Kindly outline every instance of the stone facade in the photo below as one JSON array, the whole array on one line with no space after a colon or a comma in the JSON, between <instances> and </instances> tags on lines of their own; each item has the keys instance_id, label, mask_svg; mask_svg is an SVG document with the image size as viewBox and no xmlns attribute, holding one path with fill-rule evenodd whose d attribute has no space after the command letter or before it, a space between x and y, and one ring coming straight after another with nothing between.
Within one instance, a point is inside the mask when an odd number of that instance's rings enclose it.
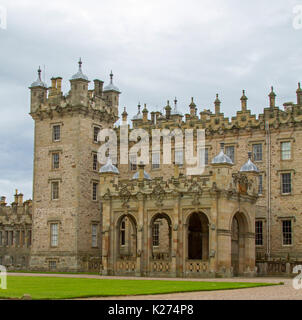
<instances>
[{"instance_id":1,"label":"stone facade","mask_svg":"<svg viewBox=\"0 0 302 320\"><path fill-rule=\"evenodd\" d=\"M30 254L30 250L32 242L32 200L23 201L23 195L16 190L14 197L14 201L11 205L7 207L6 198L2 196L0 203L0 264L6 266L7 269L25 269L28 267Z\"/></svg>"},{"instance_id":2,"label":"stone facade","mask_svg":"<svg viewBox=\"0 0 302 320\"><path fill-rule=\"evenodd\" d=\"M236 222L230 226L236 205L244 203L245 211L237 211L246 218L238 218L239 230L245 220L250 222L246 239L256 238L255 254L258 262L302 259L302 216L300 210L302 206L301 194L302 168L299 160L302 155L302 89L298 86L296 103L284 103L283 107L276 106L276 95L273 90L269 93L268 106L257 116L251 114L247 104L248 99L244 91L241 100L241 109L229 120L221 111L221 103L217 95L214 104L214 112L205 109L198 114L193 98L184 117L178 110L176 99L172 107L168 101L164 112L151 112L151 118L145 105L132 120L132 127L128 126L129 134L134 127L144 129L151 135L152 129L181 129L204 129L206 138L206 170L200 178L185 175L187 167L185 163L179 169L179 184L175 183L175 166L162 164L157 165L147 164L144 169L150 174L152 181L133 182L131 178L137 170L137 166L119 163L119 153L117 158L119 175L115 186L109 181L110 196L106 193L99 170L100 166L96 161L96 155L100 144L97 140L99 128L113 128L119 137L120 127L113 127L119 116L119 89L113 85L112 73L109 85L103 88L103 81L94 80L94 89L88 90L89 79L82 73L82 64L80 60L79 71L70 79L70 90L66 95L61 91L62 77L51 78L51 88L42 82L40 69L37 80L30 86L31 96L30 114L35 122L33 202L14 202L10 208L2 203L0 208L3 240L7 231L31 231L31 247L21 248L1 246L1 256L12 261L29 261L27 267L34 270L89 271L102 269L106 273L115 273L118 266L119 252L125 261L132 256L131 272L142 275L155 273L156 268L165 268L161 263L153 270L151 259L170 259L167 268L175 275L185 276L188 268L194 269L197 265L187 267L186 261L189 250L184 241L188 238L188 218L194 213L198 214L202 226L217 219L212 212L226 217L225 226L220 227L214 221L215 230L209 229L208 245L203 250L209 261L204 265L198 264L199 268L205 268L206 272L232 274L232 251L240 239ZM238 190L228 199L216 196L213 187L219 175L211 165L211 160L218 154L221 141L225 143L225 153L231 157L234 163L230 171L230 183L234 183L232 174L236 174L247 159L247 152L253 152L252 159L259 169L258 194L245 195ZM117 243L108 244L106 233L112 232L113 241L117 241L118 225L122 216L126 216L125 227L125 244L119 250ZM163 190L162 208L157 206L151 195L156 185L161 185ZM118 195L126 184L131 195L128 206L124 208L122 200ZM150 242L155 231L151 228L151 222L158 222L159 244L152 247L152 255ZM249 251L249 262L234 272L253 272L253 254ZM227 245L231 251L228 258L219 256L218 246ZM194 182L202 189L201 194L194 195L187 190ZM214 202L215 196L225 214L219 213ZM221 194L228 194L230 185L223 184ZM175 145L172 141L172 162L176 162ZM122 115L123 124L127 123L127 113L125 109ZM110 247L115 250L114 257L105 252ZM211 257L211 250L215 250L215 258ZM193 201L201 205L194 206ZM110 201L112 207L106 207ZM233 249L228 245L234 243Z\"/></svg>"}]
</instances>

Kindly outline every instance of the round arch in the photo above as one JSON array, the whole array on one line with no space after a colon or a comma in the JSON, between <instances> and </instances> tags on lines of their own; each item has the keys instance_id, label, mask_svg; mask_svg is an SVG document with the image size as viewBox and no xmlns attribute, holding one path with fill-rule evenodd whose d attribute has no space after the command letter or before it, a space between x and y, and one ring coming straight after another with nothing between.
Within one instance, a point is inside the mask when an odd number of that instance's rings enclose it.
<instances>
[{"instance_id":1,"label":"round arch","mask_svg":"<svg viewBox=\"0 0 302 320\"><path fill-rule=\"evenodd\" d=\"M137 225L136 218L131 214L122 214L117 218L116 227L116 236L117 252L120 259L130 259L136 257L137 247Z\"/></svg>"},{"instance_id":2,"label":"round arch","mask_svg":"<svg viewBox=\"0 0 302 320\"><path fill-rule=\"evenodd\" d=\"M168 260L171 258L172 246L172 221L169 215L165 213L155 213L150 220L149 229L151 237L150 245L151 253L151 258L154 260Z\"/></svg>"},{"instance_id":3,"label":"round arch","mask_svg":"<svg viewBox=\"0 0 302 320\"><path fill-rule=\"evenodd\" d=\"M209 260L209 218L204 212L200 211L196 211L189 214L187 218L187 224L186 222L187 228L187 246L186 255L189 260Z\"/></svg>"}]
</instances>

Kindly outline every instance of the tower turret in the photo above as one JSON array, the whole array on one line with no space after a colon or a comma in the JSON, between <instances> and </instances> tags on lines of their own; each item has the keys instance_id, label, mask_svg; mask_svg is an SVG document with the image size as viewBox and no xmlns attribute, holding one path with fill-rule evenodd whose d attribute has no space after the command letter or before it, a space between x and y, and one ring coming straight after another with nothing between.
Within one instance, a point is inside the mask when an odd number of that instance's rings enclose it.
<instances>
[{"instance_id":1,"label":"tower turret","mask_svg":"<svg viewBox=\"0 0 302 320\"><path fill-rule=\"evenodd\" d=\"M46 102L47 98L47 84L42 81L41 78L41 70L39 66L38 73L38 77L36 81L32 83L30 87L29 88L31 91L31 107L30 111L33 112L35 112L40 105Z\"/></svg>"},{"instance_id":2,"label":"tower turret","mask_svg":"<svg viewBox=\"0 0 302 320\"><path fill-rule=\"evenodd\" d=\"M79 64L79 69L77 73L73 75L71 79L70 78L71 90L70 92L71 96L71 104L75 106L76 105L82 105L86 106L88 102L88 85L90 81L89 81L87 76L83 74L82 69L82 62L80 57L78 64Z\"/></svg>"},{"instance_id":3,"label":"tower turret","mask_svg":"<svg viewBox=\"0 0 302 320\"><path fill-rule=\"evenodd\" d=\"M111 70L110 77L110 84L104 87L103 94L104 99L108 102L112 109L115 115L118 115L119 97L120 93L121 93L119 89L113 83L113 74Z\"/></svg>"}]
</instances>

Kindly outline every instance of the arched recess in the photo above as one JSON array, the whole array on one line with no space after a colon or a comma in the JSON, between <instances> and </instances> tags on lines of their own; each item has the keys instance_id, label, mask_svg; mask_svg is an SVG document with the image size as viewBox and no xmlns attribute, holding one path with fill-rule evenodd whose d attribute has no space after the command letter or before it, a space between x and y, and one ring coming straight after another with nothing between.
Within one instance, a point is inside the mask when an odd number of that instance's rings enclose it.
<instances>
[{"instance_id":1,"label":"arched recess","mask_svg":"<svg viewBox=\"0 0 302 320\"><path fill-rule=\"evenodd\" d=\"M243 273L246 260L247 248L248 244L247 243L247 239L246 234L248 231L248 222L245 214L241 212L237 212L233 217L231 221L231 263L233 270L233 275L236 276Z\"/></svg>"},{"instance_id":2,"label":"arched recess","mask_svg":"<svg viewBox=\"0 0 302 320\"><path fill-rule=\"evenodd\" d=\"M150 225L151 243L151 258L154 260L168 260L171 258L172 238L172 223L170 218L167 214L163 213L157 213L152 217Z\"/></svg>"},{"instance_id":3,"label":"arched recess","mask_svg":"<svg viewBox=\"0 0 302 320\"><path fill-rule=\"evenodd\" d=\"M135 218L129 214L125 214L120 217L117 222L117 247L118 257L121 259L127 259L136 258L137 248L137 224Z\"/></svg>"},{"instance_id":4,"label":"arched recess","mask_svg":"<svg viewBox=\"0 0 302 320\"><path fill-rule=\"evenodd\" d=\"M208 218L204 213L200 212L192 212L188 218L187 237L187 256L189 260L209 260L209 222Z\"/></svg>"}]
</instances>

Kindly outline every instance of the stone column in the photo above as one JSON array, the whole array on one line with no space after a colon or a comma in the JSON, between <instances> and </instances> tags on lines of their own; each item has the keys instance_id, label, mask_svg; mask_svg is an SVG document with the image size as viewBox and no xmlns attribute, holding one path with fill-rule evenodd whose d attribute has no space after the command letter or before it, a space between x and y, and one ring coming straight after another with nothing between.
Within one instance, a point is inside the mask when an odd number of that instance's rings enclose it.
<instances>
[{"instance_id":1,"label":"stone column","mask_svg":"<svg viewBox=\"0 0 302 320\"><path fill-rule=\"evenodd\" d=\"M213 199L212 203L211 214L209 224L209 269L210 273L214 276L217 271L217 259L218 255L217 236L217 229L218 219L217 221L218 213L218 201L217 194L213 192Z\"/></svg>"},{"instance_id":2,"label":"stone column","mask_svg":"<svg viewBox=\"0 0 302 320\"><path fill-rule=\"evenodd\" d=\"M148 258L147 254L146 234L148 234L147 230L148 226L148 224L146 220L146 217L144 217L144 200L142 195L138 195L138 219L137 224L138 222L137 243L137 254L136 271L136 275L139 276L144 276L147 270L147 262Z\"/></svg>"}]
</instances>

